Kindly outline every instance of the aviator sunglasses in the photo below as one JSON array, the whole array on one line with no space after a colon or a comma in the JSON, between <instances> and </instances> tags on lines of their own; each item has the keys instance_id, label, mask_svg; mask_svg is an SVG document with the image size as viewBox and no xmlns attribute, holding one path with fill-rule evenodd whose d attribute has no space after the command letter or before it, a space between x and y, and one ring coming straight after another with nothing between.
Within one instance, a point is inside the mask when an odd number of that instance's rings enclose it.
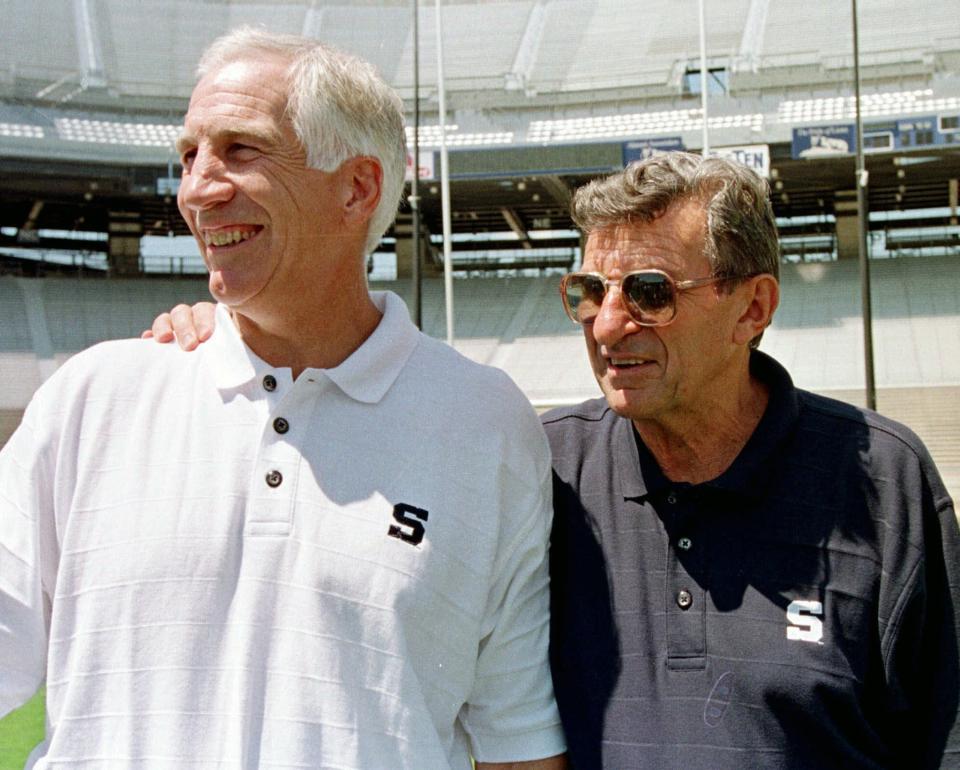
<instances>
[{"instance_id":1,"label":"aviator sunglasses","mask_svg":"<svg viewBox=\"0 0 960 770\"><path fill-rule=\"evenodd\" d=\"M599 313L605 294L610 286L618 286L624 307L635 322L644 326L662 326L673 322L677 311L676 300L679 293L687 290L736 279L728 276L716 276L692 280L675 281L665 272L653 269L628 272L618 280L609 279L600 273L590 272L575 272L565 275L561 282L560 291L566 313L574 323L586 323L592 321Z\"/></svg>"}]
</instances>

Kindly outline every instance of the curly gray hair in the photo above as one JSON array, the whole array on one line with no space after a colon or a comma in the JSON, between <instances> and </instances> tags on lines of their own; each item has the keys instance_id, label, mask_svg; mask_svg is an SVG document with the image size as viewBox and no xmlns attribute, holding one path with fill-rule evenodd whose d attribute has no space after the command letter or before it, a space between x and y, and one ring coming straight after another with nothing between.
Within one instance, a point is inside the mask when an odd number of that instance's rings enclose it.
<instances>
[{"instance_id":1,"label":"curly gray hair","mask_svg":"<svg viewBox=\"0 0 960 770\"><path fill-rule=\"evenodd\" d=\"M685 152L668 152L631 164L621 172L591 182L576 191L571 206L573 220L585 234L634 222L650 223L676 204L690 199L702 202L706 218L706 254L711 263L713 275L733 278L767 274L779 277L780 248L778 235L766 181L744 165L718 157L703 158L699 155ZM751 343L752 348L759 344L761 333Z\"/></svg>"}]
</instances>

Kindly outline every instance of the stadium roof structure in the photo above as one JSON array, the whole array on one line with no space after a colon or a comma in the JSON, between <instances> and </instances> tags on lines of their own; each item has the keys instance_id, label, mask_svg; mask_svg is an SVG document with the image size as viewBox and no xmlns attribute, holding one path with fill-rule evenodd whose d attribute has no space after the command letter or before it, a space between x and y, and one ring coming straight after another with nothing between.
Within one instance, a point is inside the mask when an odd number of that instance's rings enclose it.
<instances>
[{"instance_id":1,"label":"stadium roof structure","mask_svg":"<svg viewBox=\"0 0 960 770\"><path fill-rule=\"evenodd\" d=\"M108 232L117 219L132 219L142 234L185 233L174 200L177 170L172 147L194 80L194 69L202 49L219 34L242 23L316 37L373 61L413 111L413 4L408 0L280 0L3 0L0 33L0 144L1 246L37 229ZM700 148L702 119L695 0L648 0L628 10L617 0L446 0L441 11L455 233L506 233L478 246L527 249L576 242L575 237L548 235L571 228L567 208L572 189L593 176L618 169L633 156L662 147ZM823 139L798 154L797 132L841 133L854 119L850 4L835 0L706 0L711 145L764 149L778 216L831 216L853 188L852 147ZM956 180L960 174L960 0L913 0L908 11L896 0L859 0L863 114L868 126L871 210L956 208ZM433 171L422 187L424 217L431 232L440 231L436 21L433 3L420 2L421 149Z\"/></svg>"}]
</instances>

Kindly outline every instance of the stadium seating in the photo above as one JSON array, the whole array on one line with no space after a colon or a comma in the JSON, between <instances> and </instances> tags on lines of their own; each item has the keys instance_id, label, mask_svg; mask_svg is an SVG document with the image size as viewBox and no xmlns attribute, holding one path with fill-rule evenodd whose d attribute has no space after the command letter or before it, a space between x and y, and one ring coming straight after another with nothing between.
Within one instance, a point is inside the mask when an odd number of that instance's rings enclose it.
<instances>
[{"instance_id":1,"label":"stadium seating","mask_svg":"<svg viewBox=\"0 0 960 770\"><path fill-rule=\"evenodd\" d=\"M593 395L596 389L588 370L579 329L564 316L559 302L556 277L467 279L454 281L455 345L474 359L504 368L535 403L573 402ZM194 302L207 296L205 281L189 279L111 280L56 278L36 279L0 277L0 393L15 379L23 380L23 369L8 365L10 355L40 357L46 348L58 359L105 339L137 336L157 313L181 301ZM872 269L876 378L881 388L960 384L960 276L954 256L875 260ZM844 261L782 266L783 302L763 345L789 368L799 384L817 390L862 388L862 342L858 264ZM442 280L425 281L422 304L424 331L443 339L446 325ZM31 302L40 306L47 341L37 340L38 329L30 327L23 289L29 286ZM390 289L410 301L410 282L374 282L373 289Z\"/></svg>"}]
</instances>

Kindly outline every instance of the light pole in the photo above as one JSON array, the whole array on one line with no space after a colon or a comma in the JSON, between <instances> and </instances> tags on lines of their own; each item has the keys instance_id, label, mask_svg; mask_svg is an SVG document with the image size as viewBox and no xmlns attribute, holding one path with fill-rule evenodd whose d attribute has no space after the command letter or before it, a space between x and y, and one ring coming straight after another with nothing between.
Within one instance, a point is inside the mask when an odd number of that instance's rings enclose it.
<instances>
[{"instance_id":1,"label":"light pole","mask_svg":"<svg viewBox=\"0 0 960 770\"><path fill-rule=\"evenodd\" d=\"M706 47L705 14L704 4L705 0L698 0L700 49L700 76L702 115L702 156L706 159L709 155L708 104L708 77Z\"/></svg>"},{"instance_id":2,"label":"light pole","mask_svg":"<svg viewBox=\"0 0 960 770\"><path fill-rule=\"evenodd\" d=\"M856 139L856 180L858 219L858 252L860 271L864 342L865 382L866 407L876 411L876 391L874 375L870 273L869 254L867 237L868 217L867 207L868 173L865 166L863 146L863 131L861 109L857 0L852 0L853 55L854 63Z\"/></svg>"},{"instance_id":3,"label":"light pole","mask_svg":"<svg viewBox=\"0 0 960 770\"><path fill-rule=\"evenodd\" d=\"M419 111L420 99L419 76L419 17L418 0L413 0L413 88L414 92L413 131L413 174L411 182L411 193L409 198L412 214L412 234L413 238L412 251L413 314L415 323L418 329L422 329L422 290L421 267L421 219L418 190L419 174L419 132L420 116Z\"/></svg>"}]
</instances>

